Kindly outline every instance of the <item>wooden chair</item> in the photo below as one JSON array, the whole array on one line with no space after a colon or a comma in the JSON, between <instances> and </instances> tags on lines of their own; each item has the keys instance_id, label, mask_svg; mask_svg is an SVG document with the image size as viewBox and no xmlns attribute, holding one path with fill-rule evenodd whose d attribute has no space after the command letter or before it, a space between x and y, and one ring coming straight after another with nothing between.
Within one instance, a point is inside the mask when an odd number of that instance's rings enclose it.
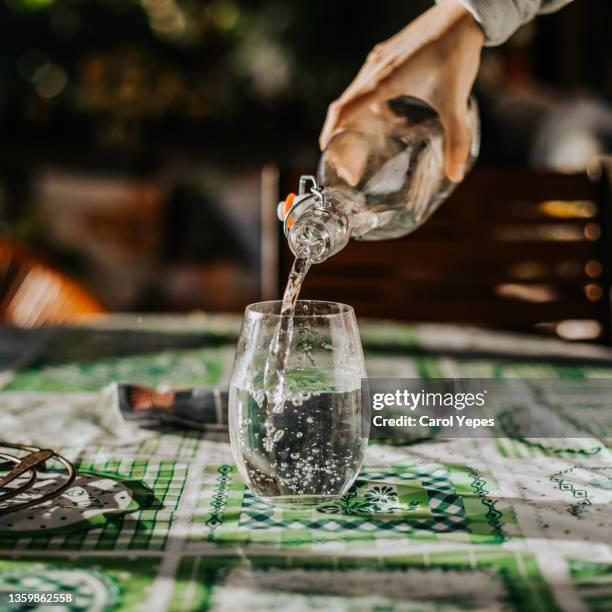
<instances>
[{"instance_id":1,"label":"wooden chair","mask_svg":"<svg viewBox=\"0 0 612 612\"><path fill-rule=\"evenodd\" d=\"M0 323L30 327L48 325L70 324L85 316L104 313L104 309L97 300L75 282L32 256L24 249L0 237Z\"/></svg>"},{"instance_id":2,"label":"wooden chair","mask_svg":"<svg viewBox=\"0 0 612 612\"><path fill-rule=\"evenodd\" d=\"M483 168L473 171L426 224L404 239L379 242L352 242L341 253L312 269L303 287L303 297L338 301L353 304L359 316L408 320L465 323L501 329L528 331L548 331L572 339L589 339L608 342L610 337L610 266L612 254L609 232L608 189L604 171L596 178L589 178L586 173L573 175L519 170L496 170ZM281 279L286 279L291 256L283 240Z\"/></svg>"}]
</instances>

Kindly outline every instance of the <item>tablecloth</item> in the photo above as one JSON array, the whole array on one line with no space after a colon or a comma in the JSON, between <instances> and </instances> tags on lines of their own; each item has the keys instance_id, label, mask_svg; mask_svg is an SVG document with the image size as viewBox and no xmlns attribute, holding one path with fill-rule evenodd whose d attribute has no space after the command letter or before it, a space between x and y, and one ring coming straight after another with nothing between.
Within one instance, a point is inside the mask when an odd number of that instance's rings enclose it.
<instances>
[{"instance_id":1,"label":"tablecloth","mask_svg":"<svg viewBox=\"0 0 612 612\"><path fill-rule=\"evenodd\" d=\"M581 439L557 449L513 439L427 440L414 444L372 442L355 486L338 502L313 511L279 509L263 503L247 490L235 468L225 433L187 430L145 431L113 420L107 385L115 381L157 386L227 387L239 323L236 317L111 317L75 328L29 330L0 329L0 439L10 434L12 442L37 442L46 436L77 465L79 476L61 512L49 513L39 509L0 516L0 591L69 591L76 595L71 609L96 610L412 610L612 610L612 466L610 450L604 439ZM612 378L612 354L607 349L566 345L555 341L448 326L363 322L360 327L370 377Z\"/></svg>"}]
</instances>

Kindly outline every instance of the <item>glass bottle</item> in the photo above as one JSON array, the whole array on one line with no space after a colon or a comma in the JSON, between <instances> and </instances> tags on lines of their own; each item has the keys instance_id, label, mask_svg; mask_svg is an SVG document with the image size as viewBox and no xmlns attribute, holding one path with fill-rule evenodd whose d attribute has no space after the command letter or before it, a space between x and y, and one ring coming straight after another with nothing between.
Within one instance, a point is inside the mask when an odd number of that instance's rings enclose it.
<instances>
[{"instance_id":1,"label":"glass bottle","mask_svg":"<svg viewBox=\"0 0 612 612\"><path fill-rule=\"evenodd\" d=\"M405 236L423 224L457 185L444 176L444 130L436 112L428 103L413 97L403 96L389 101L378 110L372 111L351 129L335 134L321 156L317 177L301 176L298 196L290 196L278 206L278 218L284 222L284 230L291 250L297 257L307 252L312 263L319 263L343 249L351 237L360 240L380 240ZM470 98L467 120L471 141L468 169L472 166L478 154L480 141L478 112L475 100Z\"/></svg>"}]
</instances>

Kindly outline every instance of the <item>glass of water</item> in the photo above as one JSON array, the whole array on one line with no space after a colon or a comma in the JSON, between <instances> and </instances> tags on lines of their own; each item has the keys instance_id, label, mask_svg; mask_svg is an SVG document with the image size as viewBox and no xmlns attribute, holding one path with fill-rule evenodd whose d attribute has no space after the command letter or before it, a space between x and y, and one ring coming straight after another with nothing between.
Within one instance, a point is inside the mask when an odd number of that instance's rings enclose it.
<instances>
[{"instance_id":1,"label":"glass of water","mask_svg":"<svg viewBox=\"0 0 612 612\"><path fill-rule=\"evenodd\" d=\"M293 314L281 314L281 302L271 301L247 306L239 339L230 387L229 406L229 423L232 449L240 473L252 491L268 502L280 506L312 506L337 499L351 487L361 467L368 439L370 419L361 401L361 378L366 376L364 359L357 325L353 309L347 305L318 301L297 301Z\"/></svg>"}]
</instances>

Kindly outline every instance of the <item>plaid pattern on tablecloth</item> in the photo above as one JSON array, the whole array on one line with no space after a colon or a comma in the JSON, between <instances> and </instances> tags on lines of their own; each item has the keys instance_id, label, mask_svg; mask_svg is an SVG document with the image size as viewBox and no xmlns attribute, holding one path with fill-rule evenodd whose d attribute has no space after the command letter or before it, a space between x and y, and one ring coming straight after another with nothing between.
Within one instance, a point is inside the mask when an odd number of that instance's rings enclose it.
<instances>
[{"instance_id":1,"label":"plaid pattern on tablecloth","mask_svg":"<svg viewBox=\"0 0 612 612\"><path fill-rule=\"evenodd\" d=\"M110 434L84 446L61 448L76 460L81 473L94 475L101 487L118 482L131 500L125 511L114 509L65 529L19 535L0 522L0 590L67 590L76 595L74 609L160 610L233 609L428 610L433 609L610 610L612 582L612 460L605 441L585 438L561 449L516 439L425 441L411 445L378 443L369 447L366 464L352 490L340 501L312 511L277 509L262 502L246 489L235 469L227 441L198 432L153 431L119 442ZM10 342L0 343L0 403L5 397L11 419L42 393L47 402L91 408L93 424L103 404L99 389L110 382L141 383L152 387L177 384L222 388L228 384L237 319L160 319L141 324L114 318L92 330L55 330L42 336L10 331ZM374 325L362 327L370 376L571 378L612 377L612 360L604 350L576 348L574 358L556 342L436 326Z\"/></svg>"}]
</instances>

